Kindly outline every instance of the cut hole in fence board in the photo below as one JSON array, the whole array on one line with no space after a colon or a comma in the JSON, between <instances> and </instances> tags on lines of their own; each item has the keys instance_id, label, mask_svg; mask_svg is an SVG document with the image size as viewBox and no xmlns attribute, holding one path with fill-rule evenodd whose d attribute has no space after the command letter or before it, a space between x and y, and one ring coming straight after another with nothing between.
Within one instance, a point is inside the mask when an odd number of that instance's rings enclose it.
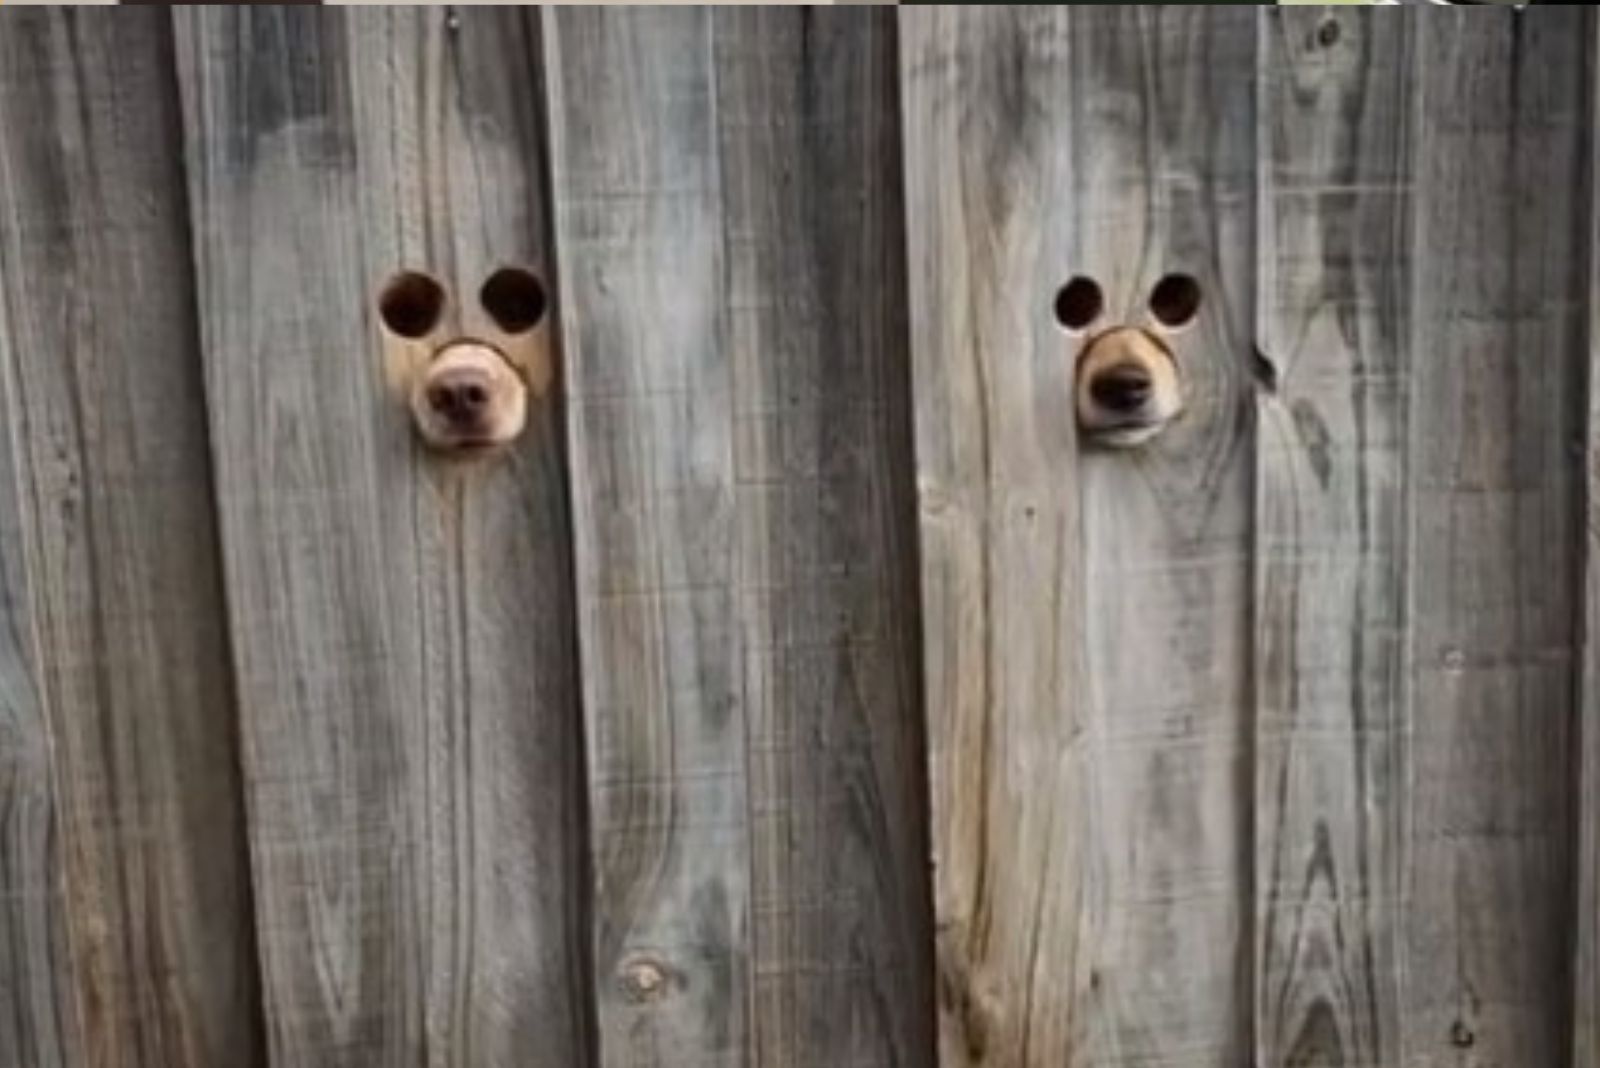
<instances>
[{"instance_id":1,"label":"cut hole in fence board","mask_svg":"<svg viewBox=\"0 0 1600 1068\"><path fill-rule=\"evenodd\" d=\"M902 12L910 257L940 987L940 1050L944 1067L1170 1063L1236 1065L1246 1056L1247 919L1249 807L1238 780L1248 761L1250 429L1244 416L1254 167L1254 36L1250 12L1188 9L946 8ZM1062 336L1051 310L1058 286L1080 272L1105 289L1105 324L1141 324L1150 289L1168 272L1191 273L1209 295L1192 329L1173 340L1189 389L1189 412L1146 451L1079 455L1071 407L1074 340Z\"/></svg>"}]
</instances>

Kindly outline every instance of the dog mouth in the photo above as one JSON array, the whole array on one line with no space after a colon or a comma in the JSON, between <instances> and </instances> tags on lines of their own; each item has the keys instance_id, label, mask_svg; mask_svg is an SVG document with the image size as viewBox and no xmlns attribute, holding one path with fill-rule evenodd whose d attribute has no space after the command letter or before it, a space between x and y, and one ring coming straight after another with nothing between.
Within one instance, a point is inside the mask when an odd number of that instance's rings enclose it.
<instances>
[{"instance_id":1,"label":"dog mouth","mask_svg":"<svg viewBox=\"0 0 1600 1068\"><path fill-rule=\"evenodd\" d=\"M509 442L500 438L479 434L452 436L447 440L437 444L436 449L444 455L462 459L468 459L491 456L505 449Z\"/></svg>"},{"instance_id":2,"label":"dog mouth","mask_svg":"<svg viewBox=\"0 0 1600 1068\"><path fill-rule=\"evenodd\" d=\"M1084 435L1095 444L1108 447L1123 448L1144 444L1159 434L1167 426L1168 420L1157 418L1134 417L1084 428Z\"/></svg>"}]
</instances>

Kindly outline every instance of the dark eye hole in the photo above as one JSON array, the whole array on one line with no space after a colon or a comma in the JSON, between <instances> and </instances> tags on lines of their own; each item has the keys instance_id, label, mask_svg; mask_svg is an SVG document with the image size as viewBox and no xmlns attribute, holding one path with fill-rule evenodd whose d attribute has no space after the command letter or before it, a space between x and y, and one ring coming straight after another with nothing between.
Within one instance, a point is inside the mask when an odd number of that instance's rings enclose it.
<instances>
[{"instance_id":1,"label":"dark eye hole","mask_svg":"<svg viewBox=\"0 0 1600 1068\"><path fill-rule=\"evenodd\" d=\"M442 285L429 275L414 271L402 271L393 276L381 292L378 303L378 312L385 327L394 334L407 339L417 339L427 336L436 328L442 317L446 302L446 294Z\"/></svg>"},{"instance_id":2,"label":"dark eye hole","mask_svg":"<svg viewBox=\"0 0 1600 1068\"><path fill-rule=\"evenodd\" d=\"M543 284L532 272L521 268L505 267L497 270L486 280L479 294L480 303L499 328L509 334L518 334L533 329L544 317L548 304Z\"/></svg>"},{"instance_id":3,"label":"dark eye hole","mask_svg":"<svg viewBox=\"0 0 1600 1068\"><path fill-rule=\"evenodd\" d=\"M403 270L392 278L378 297L378 316L390 332L402 337L428 337L445 313L445 287L432 277L416 270Z\"/></svg>"},{"instance_id":4,"label":"dark eye hole","mask_svg":"<svg viewBox=\"0 0 1600 1068\"><path fill-rule=\"evenodd\" d=\"M1200 285L1192 276L1185 274L1169 274L1161 279L1152 290L1149 300L1150 311L1157 321L1169 329L1175 329L1189 323L1197 313L1202 299Z\"/></svg>"},{"instance_id":5,"label":"dark eye hole","mask_svg":"<svg viewBox=\"0 0 1600 1068\"><path fill-rule=\"evenodd\" d=\"M1094 280L1085 276L1075 276L1058 291L1054 304L1055 317L1060 325L1071 331L1082 331L1098 319L1103 309L1103 296L1100 288Z\"/></svg>"}]
</instances>

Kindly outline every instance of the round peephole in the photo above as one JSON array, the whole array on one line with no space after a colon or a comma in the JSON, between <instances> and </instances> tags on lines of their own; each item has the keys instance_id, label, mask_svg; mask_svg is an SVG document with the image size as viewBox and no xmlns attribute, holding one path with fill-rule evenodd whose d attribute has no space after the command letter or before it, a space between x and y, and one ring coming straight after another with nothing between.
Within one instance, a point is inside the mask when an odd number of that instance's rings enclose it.
<instances>
[{"instance_id":1,"label":"round peephole","mask_svg":"<svg viewBox=\"0 0 1600 1068\"><path fill-rule=\"evenodd\" d=\"M1189 324L1198 312L1202 298L1200 286L1191 275L1174 273L1163 277L1152 290L1149 300L1149 308L1152 315L1161 325L1169 329L1177 329Z\"/></svg>"},{"instance_id":2,"label":"round peephole","mask_svg":"<svg viewBox=\"0 0 1600 1068\"><path fill-rule=\"evenodd\" d=\"M426 274L415 271L403 271L394 276L383 289L378 302L379 316L387 330L400 337L413 340L426 337L437 327L442 317L446 303L445 289L437 280Z\"/></svg>"},{"instance_id":3,"label":"round peephole","mask_svg":"<svg viewBox=\"0 0 1600 1068\"><path fill-rule=\"evenodd\" d=\"M1057 293L1054 304L1055 317L1062 327L1073 332L1084 331L1099 318L1103 310L1103 296L1099 286L1093 279L1083 276L1076 276L1067 282Z\"/></svg>"}]
</instances>

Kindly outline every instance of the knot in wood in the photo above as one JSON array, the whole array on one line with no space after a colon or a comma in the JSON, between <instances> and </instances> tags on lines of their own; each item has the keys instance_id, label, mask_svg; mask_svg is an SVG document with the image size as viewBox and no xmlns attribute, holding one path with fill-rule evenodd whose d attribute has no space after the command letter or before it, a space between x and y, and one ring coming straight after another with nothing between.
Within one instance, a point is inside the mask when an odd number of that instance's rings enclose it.
<instances>
[{"instance_id":1,"label":"knot in wood","mask_svg":"<svg viewBox=\"0 0 1600 1068\"><path fill-rule=\"evenodd\" d=\"M668 976L666 971L659 963L649 960L637 960L624 965L620 975L620 983L624 992L631 1000L642 1003L656 1000L667 994Z\"/></svg>"}]
</instances>

